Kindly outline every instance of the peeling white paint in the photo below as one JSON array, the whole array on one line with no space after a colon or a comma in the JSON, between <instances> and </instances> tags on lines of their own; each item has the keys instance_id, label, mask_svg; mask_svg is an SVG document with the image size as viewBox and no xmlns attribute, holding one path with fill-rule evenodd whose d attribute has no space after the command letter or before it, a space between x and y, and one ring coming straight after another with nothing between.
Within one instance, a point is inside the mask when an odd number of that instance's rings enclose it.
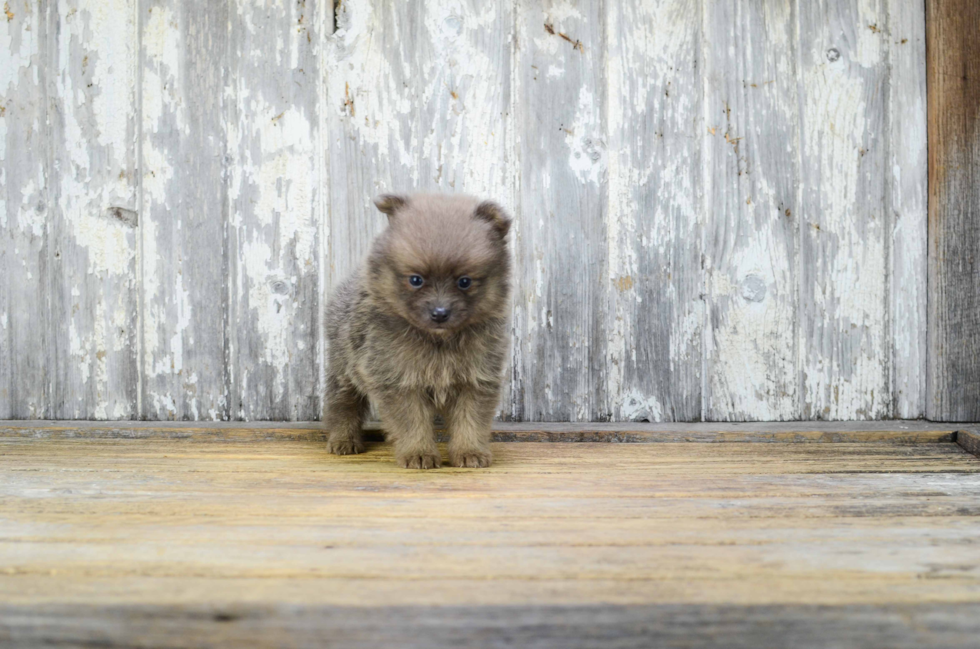
<instances>
[{"instance_id":1,"label":"peeling white paint","mask_svg":"<svg viewBox=\"0 0 980 649\"><path fill-rule=\"evenodd\" d=\"M621 404L618 417L625 421L641 421L656 422L665 420L665 413L661 404L655 397L643 394L634 389L622 392L618 398Z\"/></svg>"},{"instance_id":2,"label":"peeling white paint","mask_svg":"<svg viewBox=\"0 0 980 649\"><path fill-rule=\"evenodd\" d=\"M158 299L160 282L156 244L157 238L157 225L152 219L144 218L141 227L141 232L143 251L141 262L143 269L142 276L142 294L141 307L144 311L142 320L143 354L141 361L141 368L144 375L152 375L169 370L164 367L158 369L152 366L154 359L161 353L159 335L160 325L164 321L161 305Z\"/></svg>"},{"instance_id":3,"label":"peeling white paint","mask_svg":"<svg viewBox=\"0 0 980 649\"><path fill-rule=\"evenodd\" d=\"M605 150L600 123L600 112L596 97L586 84L579 89L578 106L573 125L565 130L565 141L569 151L568 166L582 182L598 184L605 178L606 160Z\"/></svg>"},{"instance_id":4,"label":"peeling white paint","mask_svg":"<svg viewBox=\"0 0 980 649\"><path fill-rule=\"evenodd\" d=\"M326 66L322 76L327 87L327 96L332 103L324 109L342 114L348 127L356 133L359 140L376 148L376 158L418 169L410 145L394 127L399 123L392 118L396 115L408 115L414 104L411 85L398 82L397 77L391 74L392 61L385 57L382 20L376 7L368 3L342 3L338 16L339 28L328 41L329 55L324 59ZM402 69L410 69L409 61L401 60Z\"/></svg>"},{"instance_id":5,"label":"peeling white paint","mask_svg":"<svg viewBox=\"0 0 980 649\"><path fill-rule=\"evenodd\" d=\"M87 360L87 346L81 340L75 325L74 319L69 319L69 354L78 364L81 382L84 384L88 382L90 370L90 364Z\"/></svg>"},{"instance_id":6,"label":"peeling white paint","mask_svg":"<svg viewBox=\"0 0 980 649\"><path fill-rule=\"evenodd\" d=\"M798 358L798 225L797 188L804 182L799 171L799 120L797 85L793 72L797 57L795 37L797 18L791 6L760 5L722 6L706 25L709 50L706 46L704 115L707 126L701 133L704 149L705 218L703 267L706 310L704 329L704 418L714 420L792 420L800 417Z\"/></svg>"},{"instance_id":7,"label":"peeling white paint","mask_svg":"<svg viewBox=\"0 0 980 649\"><path fill-rule=\"evenodd\" d=\"M483 39L488 32L492 33L502 19L500 7L493 3L484 3L476 13L462 0L438 0L424 3L424 34L430 50L420 69L425 80L421 88L420 102L425 108L421 114L421 141L419 155L425 176L419 179L424 187L496 197L506 209L514 209L507 196L508 183L505 144L506 122L501 103L503 77L494 57L502 44L495 43L489 49Z\"/></svg>"},{"instance_id":8,"label":"peeling white paint","mask_svg":"<svg viewBox=\"0 0 980 649\"><path fill-rule=\"evenodd\" d=\"M104 300L97 300L93 322L94 329L91 335L95 358L93 364L96 396L93 410L95 419L107 419L108 400L110 396L109 391L109 379L108 356L106 348L107 334L105 325L106 321L105 304Z\"/></svg>"},{"instance_id":9,"label":"peeling white paint","mask_svg":"<svg viewBox=\"0 0 980 649\"><path fill-rule=\"evenodd\" d=\"M621 416L627 417L625 400L620 398L627 383L627 361L634 357L632 343L634 331L633 305L629 301L638 294L633 288L636 271L631 239L635 240L637 227L634 194L635 171L630 148L621 138L624 126L643 115L622 99L630 80L624 66L624 53L614 46L606 64L606 92L611 150L608 159L608 212L606 250L611 290L607 291L611 301L606 319L609 339L607 345L605 370L610 403L605 407ZM622 33L618 11L611 11L608 16L610 33ZM631 401L637 404L646 402L647 396L633 394ZM616 278L629 278L629 285L617 284ZM629 294L624 296L620 286Z\"/></svg>"},{"instance_id":10,"label":"peeling white paint","mask_svg":"<svg viewBox=\"0 0 980 649\"><path fill-rule=\"evenodd\" d=\"M64 318L63 344L70 361L67 413L120 418L132 412L118 395L140 312L145 412L168 417L221 418L230 395L213 393L223 371L239 386L234 416L260 416L266 403L288 393L291 405L304 398L297 358L324 351L304 289L314 280L321 296L354 266L383 222L369 205L372 194L393 189L433 188L492 196L518 215L512 234L518 251L512 406L523 396L527 414L582 419L603 411L618 419L674 418L680 400L703 397L710 417L784 418L798 402L812 417L867 418L895 414L921 415L924 357L925 105L921 69L924 17L899 0L855 0L830 17L845 23L820 34L783 28L809 16L789 3L762 3L765 36L724 45L725 70L711 70L695 46L723 7L668 0L590 5L561 0L546 7L440 0L415 5L343 2L332 37L333 6L308 17L297 3L234 4L229 24L231 63L221 105L228 122L198 148L195 80L182 77L200 55L184 37L200 7L128 0L65 0L43 15L25 6L13 21L0 21L0 226L14 237L1 250L27 295L41 279L41 250L57 235L66 298L76 311ZM808 176L795 217L816 260L807 326L792 312L796 259L761 214L783 199L782 171L762 173L747 138L760 137L762 119L780 122L804 137L766 145L806 160ZM185 164L227 155L227 176L215 180L215 191L228 190L230 275L211 291L197 291L196 260L170 245L199 224L188 217ZM772 75L748 75L756 123L729 130L717 83L761 55ZM220 290L230 294L228 307L234 335L227 360L206 369L195 364L204 341L198 323ZM41 135L56 130L53 165L16 155L26 133ZM569 249L595 255L581 274L594 284L568 287ZM703 385L679 397L670 390L706 358L713 358ZM0 331L19 331L37 325L8 303L0 304ZM110 216L109 207L136 208L136 172L143 189L138 228ZM18 99L43 96L57 104L56 128ZM721 173L730 156L746 159L742 178ZM869 131L875 138L877 168L861 160ZM883 182L884 205L876 212L864 192ZM723 216L724 199L737 195L752 205ZM769 76L806 93L801 103ZM921 45L914 51L896 47L901 36ZM31 402L29 412L50 415L50 407ZM704 302L690 292L703 279ZM60 14L59 31L41 29ZM545 112L529 114L535 95Z\"/></svg>"},{"instance_id":11,"label":"peeling white paint","mask_svg":"<svg viewBox=\"0 0 980 649\"><path fill-rule=\"evenodd\" d=\"M583 19L583 14L579 11L576 3L569 0L560 0L549 4L548 9L542 13L545 22L551 24L559 24L570 18L579 19Z\"/></svg>"},{"instance_id":12,"label":"peeling white paint","mask_svg":"<svg viewBox=\"0 0 980 649\"><path fill-rule=\"evenodd\" d=\"M920 7L900 0L888 0L888 34L882 37L890 39L889 56L889 145L891 173L888 216L892 219L890 245L890 333L892 347L891 390L896 405L894 415L903 418L925 417L927 337L927 204L928 170L925 53L925 17Z\"/></svg>"},{"instance_id":13,"label":"peeling white paint","mask_svg":"<svg viewBox=\"0 0 980 649\"><path fill-rule=\"evenodd\" d=\"M177 127L181 130L187 129L182 101L177 93L180 86L181 53L180 34L176 18L170 8L165 6L154 6L150 11L142 33L142 49L149 66L144 66L142 90L143 94L143 122L152 124L154 129L164 111L176 120Z\"/></svg>"},{"instance_id":14,"label":"peeling white paint","mask_svg":"<svg viewBox=\"0 0 980 649\"><path fill-rule=\"evenodd\" d=\"M178 272L175 277L175 284L173 288L175 320L172 325L172 335L170 341L169 357L170 367L166 367L167 356L163 356L158 362L157 374L171 373L179 375L183 370L183 348L185 332L190 324L193 307L189 290L184 287L183 273ZM193 343L192 339L188 342Z\"/></svg>"},{"instance_id":15,"label":"peeling white paint","mask_svg":"<svg viewBox=\"0 0 980 649\"><path fill-rule=\"evenodd\" d=\"M233 418L268 418L270 410L289 413L289 417L311 418L310 395L316 394L319 365L316 355L303 350L315 347L317 332L307 324L322 305L307 298L308 287L319 284L321 257L320 203L327 182L320 157L318 99L323 96L321 60L315 56L317 43L311 33L324 33L325 24L313 22L327 16L322 6L316 16L307 15L304 4L280 3L273 6L240 5L232 23L233 45L254 44L245 49L225 90L225 100L238 118L225 125L229 156L229 201L233 231L231 255L236 259L230 283L233 318L238 325L231 335L229 361ZM244 40L235 35L243 30L251 31L256 24L263 36ZM326 101L319 106L327 114Z\"/></svg>"},{"instance_id":16,"label":"peeling white paint","mask_svg":"<svg viewBox=\"0 0 980 649\"><path fill-rule=\"evenodd\" d=\"M866 164L880 155L865 142L868 133L882 127L880 105L868 106L869 88L884 71L877 43L880 35L868 26L884 24L883 17L875 18L872 2L860 3L858 25L848 25L856 31L857 48L850 52L841 47L841 58L832 62L820 48L827 39L814 38L815 45L802 72L806 98L803 104L803 133L804 175L815 179L804 197L804 243L820 263L812 293L802 345L806 351L804 377L804 415L833 419L869 419L888 415L890 407L887 381L885 259L884 208L880 197L866 195L873 184L866 173Z\"/></svg>"},{"instance_id":17,"label":"peeling white paint","mask_svg":"<svg viewBox=\"0 0 980 649\"><path fill-rule=\"evenodd\" d=\"M290 338L292 309L288 307L290 301L289 290L284 294L275 291L274 287L279 283L289 286L289 282L269 271L272 254L267 244L262 241L254 240L245 243L243 250L243 258L247 280L248 303L251 309L257 312L256 321L258 332L262 339L265 362L276 369L279 380L275 386L278 396L284 387L282 374L285 370L290 356Z\"/></svg>"},{"instance_id":18,"label":"peeling white paint","mask_svg":"<svg viewBox=\"0 0 980 649\"><path fill-rule=\"evenodd\" d=\"M856 45L853 50L850 60L866 68L873 68L882 63L884 50L883 42L888 36L887 32L886 15L882 10L882 0L859 0L857 7L857 20L858 24L854 26L857 39Z\"/></svg>"},{"instance_id":19,"label":"peeling white paint","mask_svg":"<svg viewBox=\"0 0 980 649\"><path fill-rule=\"evenodd\" d=\"M37 40L36 36L39 32L39 20L40 12L30 12L27 20L20 18L17 23L10 20L0 20L0 49L4 54L5 64L0 67L0 96L8 97L12 88L20 79L24 69L32 67L31 63L32 59L37 53ZM14 47L15 36L17 41L17 48ZM35 66L35 84L37 79ZM19 26L20 32L15 31Z\"/></svg>"},{"instance_id":20,"label":"peeling white paint","mask_svg":"<svg viewBox=\"0 0 980 649\"><path fill-rule=\"evenodd\" d=\"M109 274L130 276L132 269L132 265L135 260L136 249L130 242L130 229L125 225L110 222L106 219L92 215L78 215L72 220L73 232L76 243L88 249L89 256L90 272L97 274L108 272Z\"/></svg>"},{"instance_id":21,"label":"peeling white paint","mask_svg":"<svg viewBox=\"0 0 980 649\"><path fill-rule=\"evenodd\" d=\"M21 229L30 232L34 237L41 238L45 233L47 221L47 212L46 203L40 190L45 184L42 167L38 167L39 184L35 184L34 179L30 179L21 187L20 192L22 197L18 219L18 223Z\"/></svg>"},{"instance_id":22,"label":"peeling white paint","mask_svg":"<svg viewBox=\"0 0 980 649\"><path fill-rule=\"evenodd\" d=\"M312 265L316 230L313 221L313 142L309 120L295 109L289 109L273 119L256 119L256 127L250 135L261 143L261 159L253 162L250 150L242 163L242 181L255 185L258 190L258 200L251 211L261 224L269 226L278 221L280 236L286 241L295 240L297 247L296 256L301 263ZM249 108L248 115L274 116L270 106L255 98Z\"/></svg>"}]
</instances>

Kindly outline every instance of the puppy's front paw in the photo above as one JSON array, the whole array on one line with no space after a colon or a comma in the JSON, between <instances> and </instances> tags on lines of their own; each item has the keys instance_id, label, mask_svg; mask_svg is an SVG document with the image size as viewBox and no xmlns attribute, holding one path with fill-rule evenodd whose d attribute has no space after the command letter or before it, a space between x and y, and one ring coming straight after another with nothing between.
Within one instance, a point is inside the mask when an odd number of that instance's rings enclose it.
<instances>
[{"instance_id":1,"label":"puppy's front paw","mask_svg":"<svg viewBox=\"0 0 980 649\"><path fill-rule=\"evenodd\" d=\"M347 438L340 438L336 439L332 438L328 442L328 452L338 455L347 455L363 453L365 449L363 442L357 439Z\"/></svg>"},{"instance_id":2,"label":"puppy's front paw","mask_svg":"<svg viewBox=\"0 0 980 649\"><path fill-rule=\"evenodd\" d=\"M492 454L489 450L475 449L466 449L457 451L450 451L450 461L453 466L467 468L485 468L490 466L492 462Z\"/></svg>"},{"instance_id":3,"label":"puppy's front paw","mask_svg":"<svg viewBox=\"0 0 980 649\"><path fill-rule=\"evenodd\" d=\"M402 468L411 469L428 469L439 468L441 465L441 457L436 453L424 451L418 451L398 456L397 459L398 463Z\"/></svg>"}]
</instances>

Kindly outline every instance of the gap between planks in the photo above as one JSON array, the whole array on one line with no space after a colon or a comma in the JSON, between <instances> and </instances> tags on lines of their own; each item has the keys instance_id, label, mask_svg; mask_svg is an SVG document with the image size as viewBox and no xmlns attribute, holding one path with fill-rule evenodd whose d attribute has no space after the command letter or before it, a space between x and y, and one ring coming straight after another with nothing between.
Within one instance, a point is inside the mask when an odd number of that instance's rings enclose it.
<instances>
[{"instance_id":1,"label":"gap between planks","mask_svg":"<svg viewBox=\"0 0 980 649\"><path fill-rule=\"evenodd\" d=\"M980 429L974 425L946 424L909 420L870 422L776 422L754 423L528 423L494 422L494 442L550 442L669 443L686 442L701 443L748 442L771 443L897 443L902 444L957 443L973 454L980 455ZM157 422L31 421L0 421L0 437L59 439L185 439L196 441L326 441L326 432L318 422ZM378 423L368 423L365 427L367 441L381 441L383 437ZM448 439L441 429L437 435L442 443Z\"/></svg>"}]
</instances>

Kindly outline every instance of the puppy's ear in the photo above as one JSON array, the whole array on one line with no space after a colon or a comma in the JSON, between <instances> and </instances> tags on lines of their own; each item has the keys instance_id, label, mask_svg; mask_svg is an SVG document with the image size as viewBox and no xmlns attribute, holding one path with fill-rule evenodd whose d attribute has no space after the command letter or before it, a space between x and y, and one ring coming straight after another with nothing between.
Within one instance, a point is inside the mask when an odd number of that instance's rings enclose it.
<instances>
[{"instance_id":1,"label":"puppy's ear","mask_svg":"<svg viewBox=\"0 0 980 649\"><path fill-rule=\"evenodd\" d=\"M475 217L485 221L492 225L495 230L502 239L507 235L511 225L511 219L503 209L497 203L488 200L480 203L475 210Z\"/></svg>"},{"instance_id":2,"label":"puppy's ear","mask_svg":"<svg viewBox=\"0 0 980 649\"><path fill-rule=\"evenodd\" d=\"M383 194L375 198L374 202L378 210L388 216L390 221L393 216L407 205L408 201L408 197L403 195Z\"/></svg>"}]
</instances>

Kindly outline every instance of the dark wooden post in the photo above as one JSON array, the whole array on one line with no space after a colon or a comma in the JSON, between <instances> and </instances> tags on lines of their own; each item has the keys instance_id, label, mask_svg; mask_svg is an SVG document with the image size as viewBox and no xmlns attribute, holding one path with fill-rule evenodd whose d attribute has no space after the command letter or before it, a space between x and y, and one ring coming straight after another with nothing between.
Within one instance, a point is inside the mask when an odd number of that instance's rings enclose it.
<instances>
[{"instance_id":1,"label":"dark wooden post","mask_svg":"<svg viewBox=\"0 0 980 649\"><path fill-rule=\"evenodd\" d=\"M952 421L980 421L980 120L980 2L976 0L926 0L929 139L929 346L927 415L930 419Z\"/></svg>"}]
</instances>

